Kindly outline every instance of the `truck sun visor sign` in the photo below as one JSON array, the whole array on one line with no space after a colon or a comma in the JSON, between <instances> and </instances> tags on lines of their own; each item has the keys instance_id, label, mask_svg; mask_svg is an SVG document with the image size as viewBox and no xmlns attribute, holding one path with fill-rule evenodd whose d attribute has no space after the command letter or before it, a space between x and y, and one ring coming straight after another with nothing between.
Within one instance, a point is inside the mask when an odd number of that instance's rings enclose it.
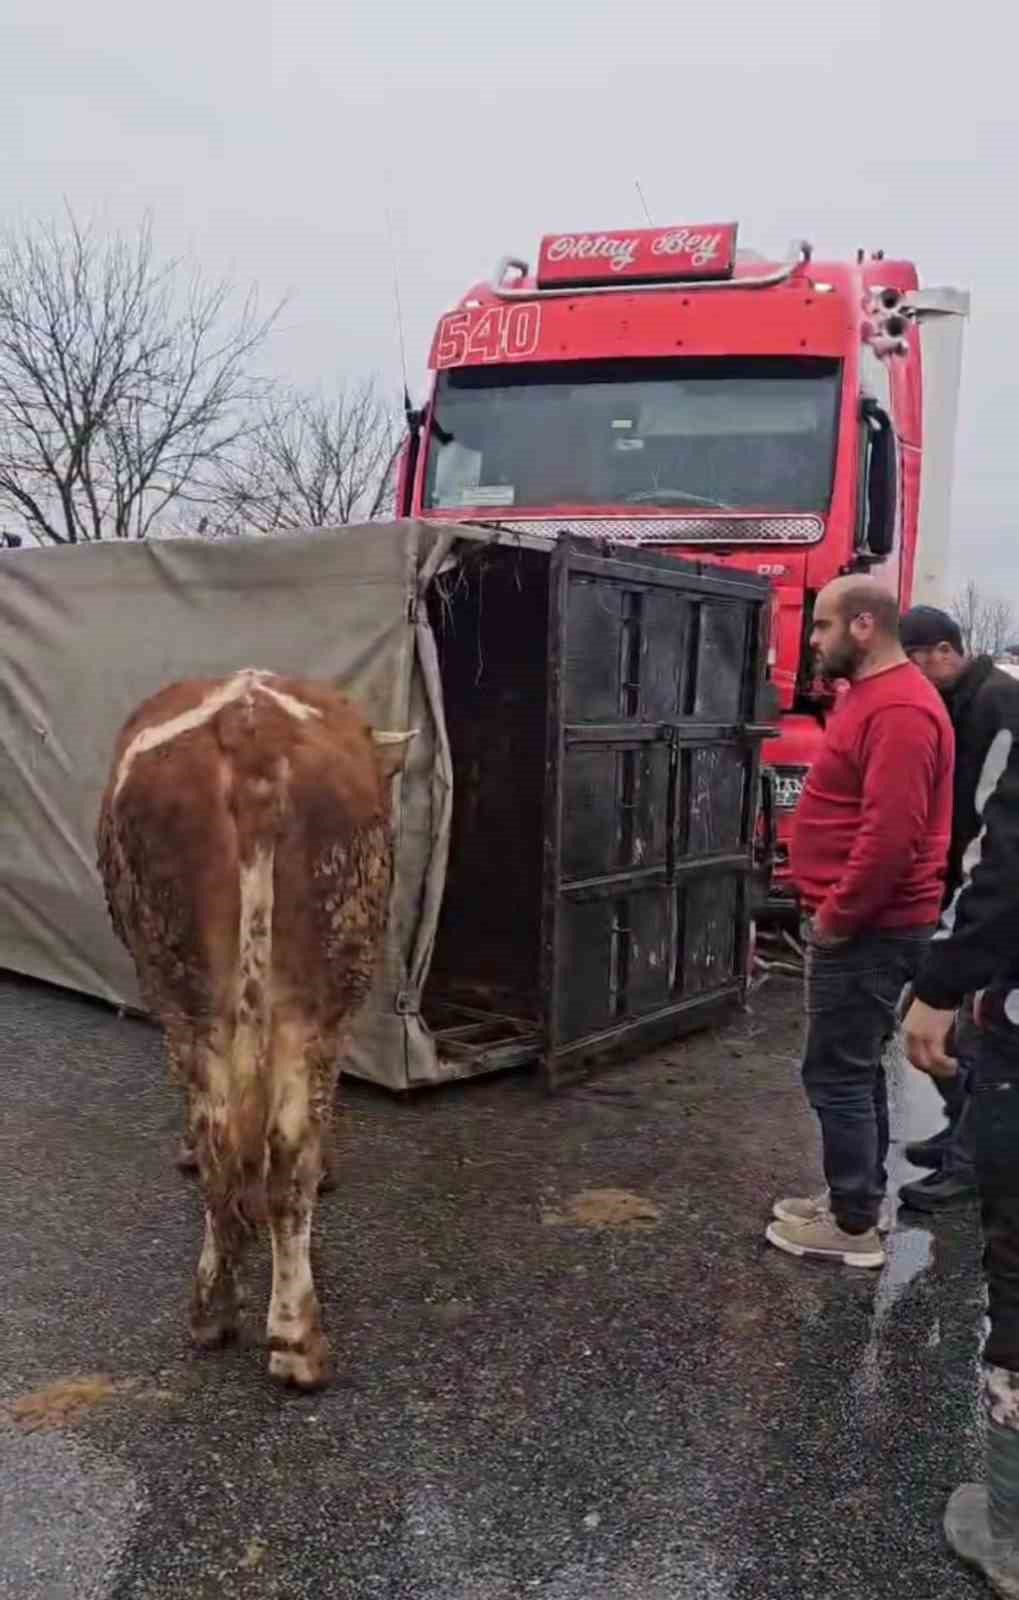
<instances>
[{"instance_id":1,"label":"truck sun visor sign","mask_svg":"<svg viewBox=\"0 0 1019 1600\"><path fill-rule=\"evenodd\" d=\"M735 263L737 223L605 232L546 235L541 244L538 272L538 288L596 286L618 282L721 280L732 276Z\"/></svg>"}]
</instances>

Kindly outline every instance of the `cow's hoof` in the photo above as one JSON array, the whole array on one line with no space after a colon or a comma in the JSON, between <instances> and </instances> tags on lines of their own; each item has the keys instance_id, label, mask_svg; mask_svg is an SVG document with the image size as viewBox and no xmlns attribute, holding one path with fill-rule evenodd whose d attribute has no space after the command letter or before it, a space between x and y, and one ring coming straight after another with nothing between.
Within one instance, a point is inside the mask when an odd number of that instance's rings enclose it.
<instances>
[{"instance_id":1,"label":"cow's hoof","mask_svg":"<svg viewBox=\"0 0 1019 1600\"><path fill-rule=\"evenodd\" d=\"M203 1349L215 1349L237 1337L239 1330L239 1308L236 1287L221 1283L207 1296L196 1293L192 1300L190 1314L190 1333L195 1345Z\"/></svg>"},{"instance_id":2,"label":"cow's hoof","mask_svg":"<svg viewBox=\"0 0 1019 1600\"><path fill-rule=\"evenodd\" d=\"M271 1378L284 1385L307 1391L319 1389L329 1384L333 1375L332 1364L328 1341L323 1334L310 1338L300 1350L292 1347L274 1349L270 1352L269 1371Z\"/></svg>"},{"instance_id":3,"label":"cow's hoof","mask_svg":"<svg viewBox=\"0 0 1019 1600\"><path fill-rule=\"evenodd\" d=\"M190 1328L192 1341L199 1349L210 1350L218 1348L234 1340L238 1333L238 1325L236 1319L221 1317L192 1318Z\"/></svg>"},{"instance_id":4,"label":"cow's hoof","mask_svg":"<svg viewBox=\"0 0 1019 1600\"><path fill-rule=\"evenodd\" d=\"M197 1171L198 1167L198 1161L194 1149L186 1139L180 1139L175 1159L175 1164L178 1170L185 1173Z\"/></svg>"}]
</instances>

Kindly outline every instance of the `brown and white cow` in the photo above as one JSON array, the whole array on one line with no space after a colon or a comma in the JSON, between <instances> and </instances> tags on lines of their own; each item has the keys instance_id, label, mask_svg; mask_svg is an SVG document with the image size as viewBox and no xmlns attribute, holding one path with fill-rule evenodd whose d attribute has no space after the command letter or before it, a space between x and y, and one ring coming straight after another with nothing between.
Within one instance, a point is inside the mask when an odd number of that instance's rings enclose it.
<instances>
[{"instance_id":1,"label":"brown and white cow","mask_svg":"<svg viewBox=\"0 0 1019 1600\"><path fill-rule=\"evenodd\" d=\"M187 1088L189 1140L196 1152L205 1201L205 1232L192 1301L191 1330L196 1343L211 1347L236 1332L239 1308L237 1273L244 1245L256 1226L267 1219L272 1237L273 1283L268 1318L271 1375L306 1389L328 1380L330 1359L311 1270L309 1243L323 1148L330 1134L340 1046L346 1026L368 991L383 937L392 866L389 783L403 761L409 734L374 733L343 696L329 685L246 669L227 679L182 681L168 686L138 707L119 734L96 834L100 870L115 931L134 958L143 999L164 1026L172 1068Z\"/></svg>"}]
</instances>

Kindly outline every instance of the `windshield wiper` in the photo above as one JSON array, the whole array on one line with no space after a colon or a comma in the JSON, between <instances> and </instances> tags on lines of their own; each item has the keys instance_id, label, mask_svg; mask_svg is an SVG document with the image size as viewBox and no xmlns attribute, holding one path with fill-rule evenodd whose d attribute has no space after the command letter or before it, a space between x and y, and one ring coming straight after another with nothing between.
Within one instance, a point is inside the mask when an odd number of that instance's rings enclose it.
<instances>
[{"instance_id":1,"label":"windshield wiper","mask_svg":"<svg viewBox=\"0 0 1019 1600\"><path fill-rule=\"evenodd\" d=\"M637 506L649 501L682 501L689 506L710 506L714 510L736 510L736 506L728 506L725 501L714 501L705 494L695 494L690 490L635 490L634 494L627 494L627 506Z\"/></svg>"},{"instance_id":2,"label":"windshield wiper","mask_svg":"<svg viewBox=\"0 0 1019 1600\"><path fill-rule=\"evenodd\" d=\"M680 501L686 503L697 504L712 508L730 511L737 508L727 503L678 488L661 488L634 492L626 497L626 502L634 504L660 501L665 502Z\"/></svg>"}]
</instances>

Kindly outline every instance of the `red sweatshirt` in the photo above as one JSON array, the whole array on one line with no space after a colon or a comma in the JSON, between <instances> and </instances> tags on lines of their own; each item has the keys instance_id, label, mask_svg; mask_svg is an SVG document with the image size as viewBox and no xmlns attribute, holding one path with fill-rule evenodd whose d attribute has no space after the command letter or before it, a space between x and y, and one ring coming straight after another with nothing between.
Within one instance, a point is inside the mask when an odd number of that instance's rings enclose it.
<instances>
[{"instance_id":1,"label":"red sweatshirt","mask_svg":"<svg viewBox=\"0 0 1019 1600\"><path fill-rule=\"evenodd\" d=\"M951 827L954 735L942 698L913 664L905 663L853 684L828 722L824 744L811 768L794 820L790 850L790 870L806 908L816 915L824 933L845 938L866 927L895 928L937 924L942 900Z\"/></svg>"}]
</instances>

